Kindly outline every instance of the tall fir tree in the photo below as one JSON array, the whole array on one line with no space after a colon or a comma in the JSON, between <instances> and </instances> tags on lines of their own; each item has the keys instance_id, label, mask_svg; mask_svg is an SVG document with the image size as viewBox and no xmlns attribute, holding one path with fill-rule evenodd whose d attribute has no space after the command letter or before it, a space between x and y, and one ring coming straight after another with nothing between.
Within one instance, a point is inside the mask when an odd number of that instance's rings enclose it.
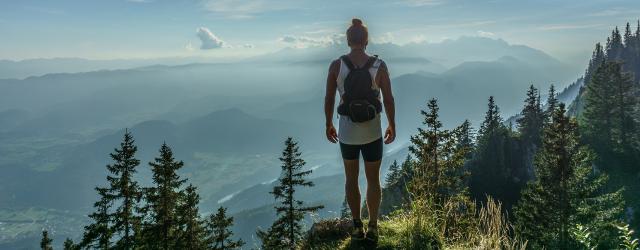
<instances>
[{"instance_id":1,"label":"tall fir tree","mask_svg":"<svg viewBox=\"0 0 640 250\"><path fill-rule=\"evenodd\" d=\"M593 156L585 146L580 146L577 123L565 114L564 104L560 104L558 109L554 112L551 124L544 129L542 146L535 158L535 167L536 179L528 183L519 202L514 209L516 232L522 237L528 240L530 245L535 249L545 247L551 249L573 249L577 247L576 242L570 237L569 230L577 224L586 225L594 231L594 236L601 242L603 247L608 244L602 240L611 237L611 222L615 221L622 212L622 201L621 191L605 194L600 193L608 177L594 173L592 166Z\"/></svg>"},{"instance_id":2,"label":"tall fir tree","mask_svg":"<svg viewBox=\"0 0 640 250\"><path fill-rule=\"evenodd\" d=\"M109 214L109 209L111 208L113 199L109 197L111 192L106 188L95 187L96 192L97 191L100 198L94 205L95 211L88 216L92 221L92 223L84 227L84 232L83 237L79 245L82 248L89 248L105 250L112 248L112 244L111 239L113 235L111 224L111 218Z\"/></svg>"},{"instance_id":3,"label":"tall fir tree","mask_svg":"<svg viewBox=\"0 0 640 250\"><path fill-rule=\"evenodd\" d=\"M411 154L407 154L407 156L399 167L398 173L395 182L389 183L382 188L382 201L378 212L383 215L388 214L410 204L411 199L409 190L413 177L413 167ZM350 214L346 201L346 197L345 196L344 207L344 212ZM364 209L362 210L366 211L368 210Z\"/></svg>"},{"instance_id":4,"label":"tall fir tree","mask_svg":"<svg viewBox=\"0 0 640 250\"><path fill-rule=\"evenodd\" d=\"M637 138L638 130L638 124L634 117L639 102L637 94L637 86L629 73L624 72L620 62L611 61L607 61L600 67L595 72L590 83L586 86L587 90L585 94L585 109L582 118L581 124L584 131L586 141L595 148L598 154L605 157L611 153L624 153L628 155L634 154L634 139Z\"/></svg>"},{"instance_id":5,"label":"tall fir tree","mask_svg":"<svg viewBox=\"0 0 640 250\"><path fill-rule=\"evenodd\" d=\"M545 105L544 118L544 123L547 124L551 123L552 119L553 112L555 111L558 106L559 100L557 99L557 95L553 83L549 88L547 100Z\"/></svg>"},{"instance_id":6,"label":"tall fir tree","mask_svg":"<svg viewBox=\"0 0 640 250\"><path fill-rule=\"evenodd\" d=\"M473 129L470 121L466 119L459 127L455 132L456 139L457 143L456 148L459 149L463 149L467 151L466 157L465 155L466 160L471 160L473 155L473 149L475 146L474 137L475 137L474 133L474 129Z\"/></svg>"},{"instance_id":7,"label":"tall fir tree","mask_svg":"<svg viewBox=\"0 0 640 250\"><path fill-rule=\"evenodd\" d=\"M49 237L47 229L42 231L42 236L40 244L41 249L44 250L53 250L52 243L52 239L50 238Z\"/></svg>"},{"instance_id":8,"label":"tall fir tree","mask_svg":"<svg viewBox=\"0 0 640 250\"><path fill-rule=\"evenodd\" d=\"M586 86L591 80L593 75L598 68L605 62L606 56L604 52L604 50L601 44L600 43L596 43L594 50L586 71L585 73L584 82Z\"/></svg>"},{"instance_id":9,"label":"tall fir tree","mask_svg":"<svg viewBox=\"0 0 640 250\"><path fill-rule=\"evenodd\" d=\"M484 120L481 125L477 137L477 143L474 157L471 168L471 175L470 186L473 196L476 200L480 200L489 195L502 201L506 207L510 207L512 197L511 193L514 189L514 185L511 180L514 172L512 168L509 164L508 153L510 131L503 123L503 119L500 115L499 108L496 104L492 95L488 100L487 109Z\"/></svg>"},{"instance_id":10,"label":"tall fir tree","mask_svg":"<svg viewBox=\"0 0 640 250\"><path fill-rule=\"evenodd\" d=\"M66 238L63 244L63 249L66 250L80 250L80 247L73 242L74 241L69 238Z\"/></svg>"},{"instance_id":11,"label":"tall fir tree","mask_svg":"<svg viewBox=\"0 0 640 250\"><path fill-rule=\"evenodd\" d=\"M412 195L417 198L426 199L431 198L442 205L447 199L460 194L465 195L467 191L465 180L468 174L463 168L465 162L465 158L469 149L465 147L459 149L456 131L442 129L442 124L439 119L439 108L436 99L430 99L427 105L428 111L422 110L421 113L424 117L423 123L427 128L418 128L418 133L410 138L412 143L409 150L415 157L413 164L414 177L410 186ZM460 130L460 127L455 129Z\"/></svg>"},{"instance_id":12,"label":"tall fir tree","mask_svg":"<svg viewBox=\"0 0 640 250\"><path fill-rule=\"evenodd\" d=\"M626 23L625 32L623 37L624 39L624 43L625 47L630 47L634 45L634 38L631 29L630 23L628 22Z\"/></svg>"},{"instance_id":13,"label":"tall fir tree","mask_svg":"<svg viewBox=\"0 0 640 250\"><path fill-rule=\"evenodd\" d=\"M152 169L153 175L152 179L155 186L148 188L145 192L146 205L143 210L148 213L149 221L146 222L143 229L146 248L169 250L167 249L175 249L180 236L180 228L178 214L178 205L183 195L181 187L187 180L181 179L177 172L185 164L181 161L175 161L171 148L164 142L159 151L159 157L156 157L154 161L149 163Z\"/></svg>"},{"instance_id":14,"label":"tall fir tree","mask_svg":"<svg viewBox=\"0 0 640 250\"><path fill-rule=\"evenodd\" d=\"M306 163L301 157L297 143L290 136L285 142L285 147L280 158L282 171L279 182L270 193L274 195L275 200L279 201L279 204L274 207L279 217L267 231L258 231L258 235L262 241L262 245L264 249L296 249L303 235L302 223L305 213L314 212L324 207L322 206L305 206L301 200L297 200L294 195L297 187L311 187L315 184L305 179L313 170L301 170Z\"/></svg>"},{"instance_id":15,"label":"tall fir tree","mask_svg":"<svg viewBox=\"0 0 640 250\"><path fill-rule=\"evenodd\" d=\"M206 233L204 223L200 219L198 206L200 199L195 186L189 184L185 189L179 205L177 214L178 224L181 228L179 238L177 242L176 248L180 249L191 250L206 249L206 241L205 243Z\"/></svg>"},{"instance_id":16,"label":"tall fir tree","mask_svg":"<svg viewBox=\"0 0 640 250\"><path fill-rule=\"evenodd\" d=\"M241 239L237 240L232 240L233 234L230 228L233 226L233 217L227 217L226 212L226 208L220 207L216 214L211 214L207 222L207 227L209 236L207 238L208 249L218 250L222 250L237 249L242 247L245 243Z\"/></svg>"},{"instance_id":17,"label":"tall fir tree","mask_svg":"<svg viewBox=\"0 0 640 250\"><path fill-rule=\"evenodd\" d=\"M110 174L106 177L110 186L108 198L111 199L111 204L118 204L113 213L109 213L109 217L112 227L111 232L118 235L118 239L115 243L115 248L128 250L135 248L134 231L134 227L140 223L142 218L138 213L140 209L138 205L142 197L142 193L138 184L132 177L137 172L136 168L140 162L135 156L137 149L134 138L129 131L125 129L125 134L119 148L114 149L115 152L110 154L113 163L106 166Z\"/></svg>"},{"instance_id":18,"label":"tall fir tree","mask_svg":"<svg viewBox=\"0 0 640 250\"><path fill-rule=\"evenodd\" d=\"M534 151L540 144L540 138L544 120L544 116L539 97L539 91L531 84L527 92L527 96L525 100L525 105L521 112L521 117L517 119L519 133L524 147L528 148Z\"/></svg>"},{"instance_id":19,"label":"tall fir tree","mask_svg":"<svg viewBox=\"0 0 640 250\"><path fill-rule=\"evenodd\" d=\"M613 61L615 60L619 60L622 58L624 46L622 37L620 34L618 27L614 27L616 28L612 31L611 37L607 40L606 50L607 60Z\"/></svg>"},{"instance_id":20,"label":"tall fir tree","mask_svg":"<svg viewBox=\"0 0 640 250\"><path fill-rule=\"evenodd\" d=\"M351 213L348 204L346 196L346 194L343 199L343 201L341 205L340 218L343 219L352 219Z\"/></svg>"},{"instance_id":21,"label":"tall fir tree","mask_svg":"<svg viewBox=\"0 0 640 250\"><path fill-rule=\"evenodd\" d=\"M385 187L390 186L397 182L400 177L402 173L401 172L400 166L397 161L398 160L394 160L394 162L389 166L387 176L386 174L385 183Z\"/></svg>"}]
</instances>

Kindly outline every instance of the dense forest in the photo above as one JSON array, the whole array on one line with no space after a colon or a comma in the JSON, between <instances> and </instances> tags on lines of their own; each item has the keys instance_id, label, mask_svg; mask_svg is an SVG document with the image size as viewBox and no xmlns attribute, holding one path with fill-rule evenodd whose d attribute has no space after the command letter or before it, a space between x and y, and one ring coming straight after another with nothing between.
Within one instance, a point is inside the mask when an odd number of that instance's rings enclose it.
<instances>
[{"instance_id":1,"label":"dense forest","mask_svg":"<svg viewBox=\"0 0 640 250\"><path fill-rule=\"evenodd\" d=\"M384 216L381 222L379 249L432 249L455 248L508 249L638 249L637 230L640 226L640 85L636 77L640 72L640 21L634 32L628 23L622 34L616 27L604 46L598 43L582 80L578 96L570 104L561 102L553 86L543 93L532 84L524 95L524 106L515 119L506 119L501 115L498 100L489 96L484 120L476 130L468 120L453 128L444 128L440 119L438 99L430 99L421 113L423 124L411 138L410 152L405 161L393 163L385 180L381 212ZM89 217L92 221L77 242L70 239L64 242L64 249L235 249L243 247L269 249L358 249L358 244L348 241L349 213L345 206L339 218L316 221L309 229L303 226L304 217L323 208L318 205L306 205L296 194L296 190L313 187L313 183L304 178L312 172L306 168L297 143L293 138L287 138L280 158L282 173L271 193L278 204L274 208L279 217L268 229L256 231L262 246L246 246L243 240L234 238L230 228L234 219L227 216L224 207L204 218L198 208L199 198L197 188L176 173L185 163L174 158L172 150L167 144L161 145L157 158L148 164L153 174L153 186L143 187L135 179L141 163L136 157L137 148L132 134L126 131L119 147L110 154L112 161L107 167L106 185L98 185L95 190L99 197ZM42 231L41 249L51 249L52 242L47 231Z\"/></svg>"}]
</instances>

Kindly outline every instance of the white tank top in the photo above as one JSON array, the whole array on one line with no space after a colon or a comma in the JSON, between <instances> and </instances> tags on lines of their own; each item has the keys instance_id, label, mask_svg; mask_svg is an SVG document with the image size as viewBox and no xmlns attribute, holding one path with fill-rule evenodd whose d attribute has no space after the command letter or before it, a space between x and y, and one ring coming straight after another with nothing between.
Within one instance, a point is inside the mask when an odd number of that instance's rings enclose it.
<instances>
[{"instance_id":1,"label":"white tank top","mask_svg":"<svg viewBox=\"0 0 640 250\"><path fill-rule=\"evenodd\" d=\"M382 137L381 120L381 116L379 112L374 119L366 122L358 123L352 122L348 116L339 116L338 140L342 143L352 145L360 145L369 143L381 138ZM349 69L345 63L340 58L340 68L337 80L337 85L340 96L340 104L344 103L342 97L344 94L344 81L349 72ZM380 59L377 59L369 70L372 77L372 89L379 91L380 90L376 82L376 77L378 69L382 62ZM380 94L378 94L378 98L380 98Z\"/></svg>"}]
</instances>

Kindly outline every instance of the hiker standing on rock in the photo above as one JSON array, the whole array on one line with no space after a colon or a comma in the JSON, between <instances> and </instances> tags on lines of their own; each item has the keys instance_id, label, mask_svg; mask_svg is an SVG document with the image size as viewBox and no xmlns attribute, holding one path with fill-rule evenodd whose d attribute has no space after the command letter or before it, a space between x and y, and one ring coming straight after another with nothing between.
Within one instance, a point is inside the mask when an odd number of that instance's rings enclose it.
<instances>
[{"instance_id":1,"label":"hiker standing on rock","mask_svg":"<svg viewBox=\"0 0 640 250\"><path fill-rule=\"evenodd\" d=\"M326 135L328 140L333 143L339 143L344 164L346 179L345 189L346 197L353 219L352 239L357 240L367 239L376 242L378 238L378 227L377 223L379 206L381 201L380 168L383 151L383 143L388 144L394 141L396 133L395 126L395 109L388 70L385 62L375 56L369 56L365 51L368 41L368 29L360 19L353 19L351 24L346 33L350 53L342 56L331 63L328 74L324 107L326 119ZM366 233L360 216L361 198L358 182L360 152L364 161L367 184L366 198L369 217ZM340 93L340 103L336 110L339 115L338 132L333 124L334 107L336 90ZM383 138L381 124L381 114L383 106L381 98L384 102L384 108L388 122L388 126Z\"/></svg>"}]
</instances>

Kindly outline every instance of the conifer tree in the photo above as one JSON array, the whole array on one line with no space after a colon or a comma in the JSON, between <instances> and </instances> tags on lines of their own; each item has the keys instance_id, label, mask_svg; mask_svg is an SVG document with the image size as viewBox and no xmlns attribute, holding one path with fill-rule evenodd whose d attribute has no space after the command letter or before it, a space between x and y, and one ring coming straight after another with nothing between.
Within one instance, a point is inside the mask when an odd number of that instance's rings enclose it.
<instances>
[{"instance_id":1,"label":"conifer tree","mask_svg":"<svg viewBox=\"0 0 640 250\"><path fill-rule=\"evenodd\" d=\"M544 129L542 146L536 155L535 164L536 179L528 183L519 202L514 209L516 221L515 227L518 234L522 237L529 240L529 244L535 249L546 247L550 249L573 249L577 246L575 241L569 237L569 230L577 224L586 225L590 228L594 229L600 240L610 237L611 224L622 212L622 200L621 191L607 194L600 193L606 181L606 175L597 175L592 168L592 155L586 147L580 145L578 140L579 136L576 122L565 115L564 104L560 104L558 109L553 114L552 123Z\"/></svg>"},{"instance_id":2,"label":"conifer tree","mask_svg":"<svg viewBox=\"0 0 640 250\"><path fill-rule=\"evenodd\" d=\"M349 209L347 199L345 194L341 207L340 216L341 219L349 219L353 218L351 216L350 207Z\"/></svg>"},{"instance_id":3,"label":"conifer tree","mask_svg":"<svg viewBox=\"0 0 640 250\"><path fill-rule=\"evenodd\" d=\"M465 194L467 190L466 184L464 183L467 173L463 168L468 149L456 147L458 143L456 135L456 131L442 129L442 124L439 119L437 99L432 99L427 103L428 111L421 110L421 113L424 117L423 123L427 128L418 128L418 133L411 137L411 141L410 152L414 155L416 159L413 163L413 172L414 176L410 185L412 194L417 198L434 198L434 201L442 203L451 197L461 194Z\"/></svg>"},{"instance_id":4,"label":"conifer tree","mask_svg":"<svg viewBox=\"0 0 640 250\"><path fill-rule=\"evenodd\" d=\"M52 239L48 237L48 232L49 231L46 230L42 231L42 238L40 244L41 249L44 250L53 250L53 247L51 246L52 242Z\"/></svg>"},{"instance_id":5,"label":"conifer tree","mask_svg":"<svg viewBox=\"0 0 640 250\"><path fill-rule=\"evenodd\" d=\"M476 146L474 158L471 167L472 172L470 184L471 190L475 199L483 199L489 195L503 202L506 208L510 208L517 199L519 194L519 189L521 184L514 181L516 179L525 179L529 177L528 172L522 164L521 154L510 151L518 145L512 137L512 134L503 123L500 111L493 97L489 97L486 114L478 132L478 138Z\"/></svg>"},{"instance_id":6,"label":"conifer tree","mask_svg":"<svg viewBox=\"0 0 640 250\"><path fill-rule=\"evenodd\" d=\"M148 248L166 250L175 248L180 235L180 225L178 225L178 205L183 194L180 189L182 185L186 180L180 178L177 172L185 164L181 161L174 160L172 149L164 142L159 151L160 155L154 161L149 163L152 168L153 175L152 179L155 186L148 188L145 193L146 205L143 210L147 212L150 219L144 224L145 243Z\"/></svg>"},{"instance_id":7,"label":"conifer tree","mask_svg":"<svg viewBox=\"0 0 640 250\"><path fill-rule=\"evenodd\" d=\"M552 84L549 88L548 97L546 103L546 108L544 112L544 123L547 124L551 123L553 113L558 106L558 102L557 96L554 85Z\"/></svg>"},{"instance_id":8,"label":"conifer tree","mask_svg":"<svg viewBox=\"0 0 640 250\"><path fill-rule=\"evenodd\" d=\"M629 47L633 46L633 36L631 30L630 24L631 23L627 22L624 35L624 43L625 47Z\"/></svg>"},{"instance_id":9,"label":"conifer tree","mask_svg":"<svg viewBox=\"0 0 640 250\"><path fill-rule=\"evenodd\" d=\"M613 61L608 61L599 67L595 72L590 83L586 86L587 90L585 94L585 108L581 123L583 127L586 139L589 144L594 146L599 155L607 155L610 151L620 153L633 153L633 139L637 135L638 129L637 121L633 117L638 105L637 87L634 82L632 76L628 73L623 72L621 63Z\"/></svg>"},{"instance_id":10,"label":"conifer tree","mask_svg":"<svg viewBox=\"0 0 640 250\"><path fill-rule=\"evenodd\" d=\"M64 240L63 249L66 250L78 250L81 248L73 242L74 241L69 238L66 238L65 242Z\"/></svg>"},{"instance_id":11,"label":"conifer tree","mask_svg":"<svg viewBox=\"0 0 640 250\"><path fill-rule=\"evenodd\" d=\"M397 182L401 175L401 170L399 165L397 161L395 159L394 162L389 166L388 173L385 179L385 186L390 186Z\"/></svg>"},{"instance_id":12,"label":"conifer tree","mask_svg":"<svg viewBox=\"0 0 640 250\"><path fill-rule=\"evenodd\" d=\"M236 241L232 240L233 233L230 228L233 226L233 217L227 217L226 212L226 208L220 207L216 214L211 214L207 222L208 233L209 235L207 239L208 249L219 250L236 249L242 247L245 243L241 239Z\"/></svg>"},{"instance_id":13,"label":"conifer tree","mask_svg":"<svg viewBox=\"0 0 640 250\"><path fill-rule=\"evenodd\" d=\"M200 219L198 206L200 199L195 186L189 185L184 191L178 210L178 224L182 227L176 249L177 248L190 250L205 249L206 245L205 239L206 233L203 223Z\"/></svg>"},{"instance_id":14,"label":"conifer tree","mask_svg":"<svg viewBox=\"0 0 640 250\"><path fill-rule=\"evenodd\" d=\"M108 198L111 199L111 204L120 204L116 207L114 212L109 214L109 219L112 224L111 232L119 236L118 240L115 244L118 249L135 249L134 232L133 233L134 225L139 224L142 218L136 213L141 209L138 207L142 194L137 182L133 179L133 175L137 172L136 168L140 162L135 156L137 149L135 145L135 141L129 131L125 130L124 138L120 145L120 148L114 149L115 152L110 154L113 164L106 165L110 175L106 176L110 186Z\"/></svg>"},{"instance_id":15,"label":"conifer tree","mask_svg":"<svg viewBox=\"0 0 640 250\"><path fill-rule=\"evenodd\" d=\"M407 156L399 167L398 174L394 183L388 183L383 187L381 204L379 210L379 214L388 214L406 205L410 204L411 199L409 191L413 176L413 168L411 154L407 154ZM348 214L350 219L350 213L346 201L346 196L343 207L344 213ZM363 212L368 212L365 208Z\"/></svg>"},{"instance_id":16,"label":"conifer tree","mask_svg":"<svg viewBox=\"0 0 640 250\"><path fill-rule=\"evenodd\" d=\"M615 27L615 28L612 32L611 36L607 41L606 51L607 59L611 61L618 60L622 58L623 51L624 47L622 36L620 34L618 27Z\"/></svg>"},{"instance_id":17,"label":"conifer tree","mask_svg":"<svg viewBox=\"0 0 640 250\"><path fill-rule=\"evenodd\" d=\"M539 92L532 84L527 92L527 97L525 100L525 105L521 113L521 117L517 119L518 127L522 141L525 147L534 150L540 145L540 139L544 117L539 98Z\"/></svg>"},{"instance_id":18,"label":"conifer tree","mask_svg":"<svg viewBox=\"0 0 640 250\"><path fill-rule=\"evenodd\" d=\"M78 245L82 248L91 248L105 250L110 249L112 245L111 239L113 235L110 220L109 209L111 208L113 199L110 198L109 189L97 187L95 189L98 193L100 199L94 203L94 208L97 210L88 216L93 221L91 224L84 227L84 232L82 240Z\"/></svg>"},{"instance_id":19,"label":"conifer tree","mask_svg":"<svg viewBox=\"0 0 640 250\"><path fill-rule=\"evenodd\" d=\"M280 159L282 163L282 173L279 179L279 184L275 186L272 192L270 192L279 203L274 207L279 217L267 231L258 231L258 235L262 241L262 245L264 249L296 249L303 234L301 221L304 217L304 213L313 212L323 208L323 206L304 206L303 201L297 200L294 195L297 187L313 187L313 183L304 179L307 175L311 174L312 170L302 171L305 162L301 157L297 143L290 136L285 143L285 148Z\"/></svg>"},{"instance_id":20,"label":"conifer tree","mask_svg":"<svg viewBox=\"0 0 640 250\"><path fill-rule=\"evenodd\" d=\"M470 160L472 157L473 150L471 150L475 147L474 138L474 131L469 120L466 119L459 127L456 131L456 139L457 143L456 148L459 149L464 149L467 151L467 155L465 156L466 160Z\"/></svg>"},{"instance_id":21,"label":"conifer tree","mask_svg":"<svg viewBox=\"0 0 640 250\"><path fill-rule=\"evenodd\" d=\"M603 49L602 45L600 43L596 43L593 53L586 71L585 73L584 82L586 86L590 81L591 81L592 77L595 72L605 61L606 56Z\"/></svg>"}]
</instances>

